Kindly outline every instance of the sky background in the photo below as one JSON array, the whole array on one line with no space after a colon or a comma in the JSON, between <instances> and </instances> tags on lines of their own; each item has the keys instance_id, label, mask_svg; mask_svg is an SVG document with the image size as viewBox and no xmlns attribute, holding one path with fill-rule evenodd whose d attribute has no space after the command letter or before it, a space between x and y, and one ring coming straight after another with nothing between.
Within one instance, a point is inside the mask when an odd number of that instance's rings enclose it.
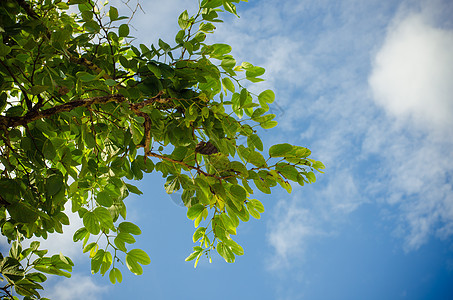
<instances>
[{"instance_id":1,"label":"sky background","mask_svg":"<svg viewBox=\"0 0 453 300\"><path fill-rule=\"evenodd\" d=\"M389 0L301 1L252 0L238 5L239 18L223 14L224 22L208 41L227 43L233 47L233 54L238 62L247 61L266 68L265 81L250 88L257 93L268 88L275 90L277 100L273 108L280 126L260 132L266 146L283 142L305 146L312 150L312 157L326 164L326 171L313 185L293 188L293 194L288 194L282 189L274 189L272 195L256 194L267 208L260 221L253 219L239 226L237 240L246 253L233 264L228 264L216 254L212 264L202 260L195 270L192 262L184 262L192 247L193 222L186 218L186 209L164 191L162 178L157 174L148 175L136 185L145 193L141 196L131 195L127 200L128 218L143 229L135 247L144 249L151 256L151 264L145 267L143 276L134 276L123 267L123 283L111 285L107 276L90 275L89 258L81 253L81 244L72 244L72 234L82 223L73 217L66 235L53 236L45 244L56 253L62 251L77 263L71 279L50 278L44 295L60 300L85 299L329 299L453 299L453 17L453 2L448 0L405 1ZM137 11L131 34L137 37L137 43L157 44L158 37L171 43L178 30L177 19L182 11L196 12L196 0L143 1L141 3L146 14ZM128 15L127 8L119 12Z\"/></svg>"}]
</instances>

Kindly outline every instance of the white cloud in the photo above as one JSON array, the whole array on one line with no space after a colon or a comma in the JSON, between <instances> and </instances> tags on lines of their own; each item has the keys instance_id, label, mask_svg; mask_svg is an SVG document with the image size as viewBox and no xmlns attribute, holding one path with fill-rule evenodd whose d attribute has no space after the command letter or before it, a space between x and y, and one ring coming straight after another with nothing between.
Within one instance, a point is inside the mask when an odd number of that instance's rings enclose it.
<instances>
[{"instance_id":1,"label":"white cloud","mask_svg":"<svg viewBox=\"0 0 453 300\"><path fill-rule=\"evenodd\" d=\"M69 300L88 299L97 300L102 299L101 295L106 292L107 292L108 288L107 286L100 286L95 283L92 277L88 276L84 276L79 274L73 274L71 278L60 279L53 282L53 287L46 288L46 294L45 296L51 299L65 300Z\"/></svg>"},{"instance_id":2,"label":"white cloud","mask_svg":"<svg viewBox=\"0 0 453 300\"><path fill-rule=\"evenodd\" d=\"M369 80L373 93L375 101L389 113L397 118L409 118L422 128L433 126L447 128L452 133L453 117L453 86L452 82L453 74L453 30L447 30L433 27L423 14L412 14L402 19L398 19L389 28L386 40L376 56L374 68Z\"/></svg>"},{"instance_id":3,"label":"white cloud","mask_svg":"<svg viewBox=\"0 0 453 300\"><path fill-rule=\"evenodd\" d=\"M376 55L369 81L375 102L385 110L392 119L380 118L378 123L369 128L367 136L363 144L364 153L378 155L382 160L381 168L378 172L379 182L374 185L379 186L381 191L386 191L385 202L398 207L399 226L395 232L405 240L404 248L408 251L417 249L429 240L432 235L445 239L453 234L453 187L451 177L453 173L453 80L453 30L437 28L428 16L434 12L432 6L429 14L424 11L397 16L389 28L384 43Z\"/></svg>"},{"instance_id":4,"label":"white cloud","mask_svg":"<svg viewBox=\"0 0 453 300\"><path fill-rule=\"evenodd\" d=\"M88 257L82 253L82 247L80 242L74 244L73 237L74 233L80 228L83 227L82 219L79 218L77 214L72 213L70 207L70 201L68 201L65 206L64 213L68 216L70 224L68 225L63 225L63 234L55 233L50 233L45 240L41 238L35 239L32 239L40 242L40 249L48 249L48 256L61 253L69 257L74 260L82 258L83 256ZM24 243L25 246L28 243Z\"/></svg>"},{"instance_id":5,"label":"white cloud","mask_svg":"<svg viewBox=\"0 0 453 300\"><path fill-rule=\"evenodd\" d=\"M26 240L22 242L22 248L28 247L31 242L35 240L40 242L40 249L47 249L48 251L47 257L52 255L61 253L69 257L74 260L80 258L85 255L82 252L81 243L73 243L73 235L79 228L83 227L82 219L79 218L77 214L72 213L70 207L70 200L65 206L64 212L69 218L70 225L63 225L63 234L55 233L48 233L47 239L39 238L34 238L30 240ZM4 239L0 239L0 246L6 248L4 249L9 249L10 246L7 242L5 237Z\"/></svg>"}]
</instances>

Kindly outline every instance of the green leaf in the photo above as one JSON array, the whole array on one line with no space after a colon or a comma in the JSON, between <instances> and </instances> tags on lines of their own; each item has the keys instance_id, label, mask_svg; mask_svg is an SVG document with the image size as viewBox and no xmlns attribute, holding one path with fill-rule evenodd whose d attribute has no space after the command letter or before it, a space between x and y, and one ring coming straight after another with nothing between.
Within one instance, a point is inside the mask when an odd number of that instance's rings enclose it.
<instances>
[{"instance_id":1,"label":"green leaf","mask_svg":"<svg viewBox=\"0 0 453 300\"><path fill-rule=\"evenodd\" d=\"M151 62L150 62L146 65L148 69L148 70L152 72L157 78L161 78L162 74L160 69L155 63Z\"/></svg>"},{"instance_id":2,"label":"green leaf","mask_svg":"<svg viewBox=\"0 0 453 300\"><path fill-rule=\"evenodd\" d=\"M112 256L110 252L105 252L103 257L100 271L101 275L104 275L109 269L112 264Z\"/></svg>"},{"instance_id":3,"label":"green leaf","mask_svg":"<svg viewBox=\"0 0 453 300\"><path fill-rule=\"evenodd\" d=\"M143 272L142 267L138 264L147 265L151 262L149 257L143 250L139 249L134 249L130 251L129 251L126 256L126 264L129 270L136 275L141 275Z\"/></svg>"},{"instance_id":4,"label":"green leaf","mask_svg":"<svg viewBox=\"0 0 453 300\"><path fill-rule=\"evenodd\" d=\"M3 43L3 42L4 41L0 42L0 57L6 57L10 52L11 51L11 47L10 47Z\"/></svg>"},{"instance_id":5,"label":"green leaf","mask_svg":"<svg viewBox=\"0 0 453 300\"><path fill-rule=\"evenodd\" d=\"M13 106L9 108L8 109L6 112L6 116L9 117L17 117L22 116L22 115L24 112L24 108L21 106Z\"/></svg>"},{"instance_id":6,"label":"green leaf","mask_svg":"<svg viewBox=\"0 0 453 300\"><path fill-rule=\"evenodd\" d=\"M244 251L242 247L233 240L231 239L226 239L224 242L232 251L235 254L240 256L244 254Z\"/></svg>"},{"instance_id":7,"label":"green leaf","mask_svg":"<svg viewBox=\"0 0 453 300\"><path fill-rule=\"evenodd\" d=\"M250 148L250 145L252 145L258 149L258 150L263 151L263 144L261 140L257 134L253 134L249 136L248 135L247 142Z\"/></svg>"},{"instance_id":8,"label":"green leaf","mask_svg":"<svg viewBox=\"0 0 453 300\"><path fill-rule=\"evenodd\" d=\"M205 235L206 229L205 227L200 227L194 232L193 236L193 240L194 244L196 242Z\"/></svg>"},{"instance_id":9,"label":"green leaf","mask_svg":"<svg viewBox=\"0 0 453 300\"><path fill-rule=\"evenodd\" d=\"M231 56L224 56L224 57L221 62L221 67L223 67L225 69L230 69L234 68L236 64L236 60Z\"/></svg>"},{"instance_id":10,"label":"green leaf","mask_svg":"<svg viewBox=\"0 0 453 300\"><path fill-rule=\"evenodd\" d=\"M160 48L166 52L167 52L171 49L170 45L169 45L162 40L160 38L158 42Z\"/></svg>"},{"instance_id":11,"label":"green leaf","mask_svg":"<svg viewBox=\"0 0 453 300\"><path fill-rule=\"evenodd\" d=\"M273 103L275 99L275 95L273 91L271 90L264 90L258 97L258 98L260 102L269 103Z\"/></svg>"},{"instance_id":12,"label":"green leaf","mask_svg":"<svg viewBox=\"0 0 453 300\"><path fill-rule=\"evenodd\" d=\"M119 26L118 33L119 37L127 37L129 34L130 30L128 25L126 24L122 24Z\"/></svg>"},{"instance_id":13,"label":"green leaf","mask_svg":"<svg viewBox=\"0 0 453 300\"><path fill-rule=\"evenodd\" d=\"M225 76L222 80L222 82L225 88L232 92L233 94L235 91L235 87L233 83L230 78L226 77Z\"/></svg>"},{"instance_id":14,"label":"green leaf","mask_svg":"<svg viewBox=\"0 0 453 300\"><path fill-rule=\"evenodd\" d=\"M81 240L85 238L87 234L89 234L88 230L84 227L82 227L75 232L73 236L73 241L76 242Z\"/></svg>"},{"instance_id":15,"label":"green leaf","mask_svg":"<svg viewBox=\"0 0 453 300\"><path fill-rule=\"evenodd\" d=\"M194 49L193 44L189 41L183 43L184 48L186 48L188 50L189 54L193 54Z\"/></svg>"},{"instance_id":16,"label":"green leaf","mask_svg":"<svg viewBox=\"0 0 453 300\"><path fill-rule=\"evenodd\" d=\"M274 157L284 157L293 150L293 146L287 143L282 143L284 144L278 144L274 145L269 148L269 156Z\"/></svg>"},{"instance_id":17,"label":"green leaf","mask_svg":"<svg viewBox=\"0 0 453 300\"><path fill-rule=\"evenodd\" d=\"M226 0L223 1L223 5L225 9L225 10L237 16L236 9L235 5L232 3Z\"/></svg>"},{"instance_id":18,"label":"green leaf","mask_svg":"<svg viewBox=\"0 0 453 300\"><path fill-rule=\"evenodd\" d=\"M110 79L107 79L104 81L107 86L111 87L117 85L117 82L115 80L108 78Z\"/></svg>"},{"instance_id":19,"label":"green leaf","mask_svg":"<svg viewBox=\"0 0 453 300\"><path fill-rule=\"evenodd\" d=\"M120 251L127 252L127 249L125 245L125 241L121 239L123 238L121 237L125 237L124 236L123 234L122 236L118 237L119 236L115 237L114 242L115 245Z\"/></svg>"},{"instance_id":20,"label":"green leaf","mask_svg":"<svg viewBox=\"0 0 453 300\"><path fill-rule=\"evenodd\" d=\"M109 274L109 278L112 284L115 284L116 282L121 283L122 281L122 275L120 270L116 268L112 268Z\"/></svg>"},{"instance_id":21,"label":"green leaf","mask_svg":"<svg viewBox=\"0 0 453 300\"><path fill-rule=\"evenodd\" d=\"M93 212L99 221L101 225L102 226L106 228L113 228L113 220L111 215L109 211L104 207L96 207Z\"/></svg>"},{"instance_id":22,"label":"green leaf","mask_svg":"<svg viewBox=\"0 0 453 300\"><path fill-rule=\"evenodd\" d=\"M46 180L46 185L47 193L49 196L53 196L57 194L63 187L63 185L64 185L62 176L59 174L51 174Z\"/></svg>"},{"instance_id":23,"label":"green leaf","mask_svg":"<svg viewBox=\"0 0 453 300\"><path fill-rule=\"evenodd\" d=\"M45 158L49 160L52 160L56 155L56 150L51 141L50 140L46 140L44 143L42 151Z\"/></svg>"},{"instance_id":24,"label":"green leaf","mask_svg":"<svg viewBox=\"0 0 453 300\"><path fill-rule=\"evenodd\" d=\"M97 77L96 75L81 71L79 73L78 71L76 75L78 79L79 79L83 82L89 82L93 81L97 79Z\"/></svg>"},{"instance_id":25,"label":"green leaf","mask_svg":"<svg viewBox=\"0 0 453 300\"><path fill-rule=\"evenodd\" d=\"M190 220L194 220L195 219L202 213L205 208L205 206L201 204L196 204L190 207L189 208L187 212L187 216Z\"/></svg>"},{"instance_id":26,"label":"green leaf","mask_svg":"<svg viewBox=\"0 0 453 300\"><path fill-rule=\"evenodd\" d=\"M222 0L203 0L200 6L200 7L205 8L215 8L220 6L224 3L223 2Z\"/></svg>"},{"instance_id":27,"label":"green leaf","mask_svg":"<svg viewBox=\"0 0 453 300\"><path fill-rule=\"evenodd\" d=\"M192 252L189 256L185 258L185 261L191 261L198 257L200 255L200 251L194 251L196 252Z\"/></svg>"},{"instance_id":28,"label":"green leaf","mask_svg":"<svg viewBox=\"0 0 453 300\"><path fill-rule=\"evenodd\" d=\"M230 45L224 44L214 44L212 45L206 49L209 55L216 58L220 58L224 56L226 54L231 52L232 51L232 47Z\"/></svg>"},{"instance_id":29,"label":"green leaf","mask_svg":"<svg viewBox=\"0 0 453 300\"><path fill-rule=\"evenodd\" d=\"M309 180L311 183L315 183L316 181L316 177L314 173L312 172L308 172L306 175L306 176Z\"/></svg>"},{"instance_id":30,"label":"green leaf","mask_svg":"<svg viewBox=\"0 0 453 300\"><path fill-rule=\"evenodd\" d=\"M113 21L117 20L119 15L118 16L118 11L116 7L111 6L109 10L109 17L111 21Z\"/></svg>"},{"instance_id":31,"label":"green leaf","mask_svg":"<svg viewBox=\"0 0 453 300\"><path fill-rule=\"evenodd\" d=\"M143 128L137 124L135 123L131 125L132 138L135 145L139 145L141 142L143 138L144 134Z\"/></svg>"},{"instance_id":32,"label":"green leaf","mask_svg":"<svg viewBox=\"0 0 453 300\"><path fill-rule=\"evenodd\" d=\"M99 222L96 215L92 212L88 211L83 216L83 223L86 228L90 233L95 235L99 234L100 230L100 227Z\"/></svg>"},{"instance_id":33,"label":"green leaf","mask_svg":"<svg viewBox=\"0 0 453 300\"><path fill-rule=\"evenodd\" d=\"M252 66L244 69L246 69L246 77L248 78L252 78L263 75L265 73L265 69L261 67Z\"/></svg>"},{"instance_id":34,"label":"green leaf","mask_svg":"<svg viewBox=\"0 0 453 300\"><path fill-rule=\"evenodd\" d=\"M49 89L49 86L35 85L32 88L31 86L30 93L33 95L37 95L42 93L48 89Z\"/></svg>"},{"instance_id":35,"label":"green leaf","mask_svg":"<svg viewBox=\"0 0 453 300\"><path fill-rule=\"evenodd\" d=\"M23 268L18 260L14 258L10 257L5 257L0 263L0 274L1 274L8 279L14 282L19 280L23 278L24 274L24 272Z\"/></svg>"},{"instance_id":36,"label":"green leaf","mask_svg":"<svg viewBox=\"0 0 453 300\"><path fill-rule=\"evenodd\" d=\"M264 158L261 153L254 151L250 151L250 154L247 160L251 163L257 167L262 167L267 164Z\"/></svg>"},{"instance_id":37,"label":"green leaf","mask_svg":"<svg viewBox=\"0 0 453 300\"><path fill-rule=\"evenodd\" d=\"M247 177L248 175L248 171L246 167L240 162L236 161L231 161L229 164L228 168L240 173L243 177Z\"/></svg>"},{"instance_id":38,"label":"green leaf","mask_svg":"<svg viewBox=\"0 0 453 300\"><path fill-rule=\"evenodd\" d=\"M94 135L85 127L84 128L83 135L85 143L86 143L87 148L93 149L96 145L96 140Z\"/></svg>"},{"instance_id":39,"label":"green leaf","mask_svg":"<svg viewBox=\"0 0 453 300\"><path fill-rule=\"evenodd\" d=\"M135 238L130 234L125 232L120 232L115 239L119 239L117 240L130 244L132 244L136 242Z\"/></svg>"},{"instance_id":40,"label":"green leaf","mask_svg":"<svg viewBox=\"0 0 453 300\"><path fill-rule=\"evenodd\" d=\"M233 253L230 248L223 243L224 242L219 242L216 248L218 253L224 258L226 262L231 263L232 263L235 261L235 257Z\"/></svg>"},{"instance_id":41,"label":"green leaf","mask_svg":"<svg viewBox=\"0 0 453 300\"><path fill-rule=\"evenodd\" d=\"M264 180L260 178L256 179L253 179L256 186L260 191L267 194L271 194L271 192L270 187L266 184Z\"/></svg>"},{"instance_id":42,"label":"green leaf","mask_svg":"<svg viewBox=\"0 0 453 300\"><path fill-rule=\"evenodd\" d=\"M136 186L126 183L126 186L129 191L135 194L140 195L144 193L140 191Z\"/></svg>"},{"instance_id":43,"label":"green leaf","mask_svg":"<svg viewBox=\"0 0 453 300\"><path fill-rule=\"evenodd\" d=\"M91 270L93 274L98 272L100 270L103 260L105 252L104 250L100 249L99 249L94 256L91 261Z\"/></svg>"},{"instance_id":44,"label":"green leaf","mask_svg":"<svg viewBox=\"0 0 453 300\"><path fill-rule=\"evenodd\" d=\"M187 28L189 24L188 19L189 21L189 16L187 10L186 10L179 16L178 20L178 24L182 30L188 29Z\"/></svg>"},{"instance_id":45,"label":"green leaf","mask_svg":"<svg viewBox=\"0 0 453 300\"><path fill-rule=\"evenodd\" d=\"M199 27L199 31L207 33L211 33L217 28L211 23L201 23Z\"/></svg>"},{"instance_id":46,"label":"green leaf","mask_svg":"<svg viewBox=\"0 0 453 300\"><path fill-rule=\"evenodd\" d=\"M51 266L35 265L34 268L39 271L44 273L51 274L59 276L63 276L69 278L71 277L71 274L67 272L61 270L55 267Z\"/></svg>"},{"instance_id":47,"label":"green leaf","mask_svg":"<svg viewBox=\"0 0 453 300\"><path fill-rule=\"evenodd\" d=\"M113 205L113 200L111 196L105 191L102 191L98 193L96 197L96 202L100 205L104 206L105 207L111 207L109 206Z\"/></svg>"},{"instance_id":48,"label":"green leaf","mask_svg":"<svg viewBox=\"0 0 453 300\"><path fill-rule=\"evenodd\" d=\"M276 167L276 171L277 171L281 174L286 178L296 182L298 181L299 174L298 170L294 166L287 164L283 163L279 163Z\"/></svg>"},{"instance_id":49,"label":"green leaf","mask_svg":"<svg viewBox=\"0 0 453 300\"><path fill-rule=\"evenodd\" d=\"M260 123L260 126L264 129L270 129L278 125L278 123L279 122L271 120L273 121L269 121L262 123Z\"/></svg>"},{"instance_id":50,"label":"green leaf","mask_svg":"<svg viewBox=\"0 0 453 300\"><path fill-rule=\"evenodd\" d=\"M249 211L250 215L256 219L260 219L260 217L261 217L259 212L254 206L252 203L253 202L249 202L245 205L247 206L247 210Z\"/></svg>"},{"instance_id":51,"label":"green leaf","mask_svg":"<svg viewBox=\"0 0 453 300\"><path fill-rule=\"evenodd\" d=\"M269 115L265 115L254 118L253 120L260 123L265 123L275 118L275 114L267 114Z\"/></svg>"},{"instance_id":52,"label":"green leaf","mask_svg":"<svg viewBox=\"0 0 453 300\"><path fill-rule=\"evenodd\" d=\"M246 190L241 186L239 185L232 185L230 189L230 192L233 197L238 201L241 202L246 200L247 194Z\"/></svg>"},{"instance_id":53,"label":"green leaf","mask_svg":"<svg viewBox=\"0 0 453 300\"><path fill-rule=\"evenodd\" d=\"M93 243L90 243L83 248L83 253L87 253L87 252L92 250L93 249L97 250L94 252L96 252L99 247L98 244L94 243L96 242L91 242Z\"/></svg>"},{"instance_id":54,"label":"green leaf","mask_svg":"<svg viewBox=\"0 0 453 300\"><path fill-rule=\"evenodd\" d=\"M141 229L136 225L130 222L123 222L119 224L118 229L121 232L130 233L136 235L140 235L141 233Z\"/></svg>"},{"instance_id":55,"label":"green leaf","mask_svg":"<svg viewBox=\"0 0 453 300\"><path fill-rule=\"evenodd\" d=\"M314 163L313 161L312 167L319 172L323 173L323 172L319 170L325 169L325 167L323 163L319 161L315 161Z\"/></svg>"}]
</instances>

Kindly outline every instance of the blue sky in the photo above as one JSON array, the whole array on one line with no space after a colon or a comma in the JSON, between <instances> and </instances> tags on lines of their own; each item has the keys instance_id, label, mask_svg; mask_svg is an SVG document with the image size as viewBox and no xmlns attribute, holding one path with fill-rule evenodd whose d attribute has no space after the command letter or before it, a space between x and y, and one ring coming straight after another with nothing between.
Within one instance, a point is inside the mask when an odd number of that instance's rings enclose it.
<instances>
[{"instance_id":1,"label":"blue sky","mask_svg":"<svg viewBox=\"0 0 453 300\"><path fill-rule=\"evenodd\" d=\"M144 194L126 199L129 218L143 229L136 245L149 253L152 263L144 268L144 275L136 276L124 271L122 284L111 285L106 277L90 274L89 260L81 252L80 245L72 245L72 233L81 225L74 219L65 236L52 237L46 244L56 252L62 251L72 257L78 265L71 280L50 279L46 295L63 300L80 299L282 299L453 299L453 51L453 2L446 0L404 1L390 0L300 1L251 0L238 6L240 18L224 15L225 23L219 26L211 41L231 44L236 61L247 61L266 68L266 81L250 88L257 92L270 88L277 94L277 104L272 108L278 117L279 127L260 132L266 145L284 142L306 146L312 150L314 158L325 162L326 171L314 185L294 188L292 195L276 188L271 196L258 194L267 209L260 220L252 220L239 226L237 240L246 252L232 265L215 255L212 265L203 260L196 269L183 259L191 252L193 223L186 218L186 209L164 192L162 177L153 173L137 184ZM185 9L194 12L197 4L195 0L147 1L141 3L146 14L138 12L133 23L136 29L132 34L143 44L156 43L158 37L171 42L178 29L177 17Z\"/></svg>"}]
</instances>

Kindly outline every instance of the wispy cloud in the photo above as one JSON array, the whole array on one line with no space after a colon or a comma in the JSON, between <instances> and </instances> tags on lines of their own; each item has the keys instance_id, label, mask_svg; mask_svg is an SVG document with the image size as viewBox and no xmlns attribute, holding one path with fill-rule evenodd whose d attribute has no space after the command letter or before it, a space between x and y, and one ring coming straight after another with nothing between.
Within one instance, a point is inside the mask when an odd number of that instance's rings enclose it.
<instances>
[{"instance_id":1,"label":"wispy cloud","mask_svg":"<svg viewBox=\"0 0 453 300\"><path fill-rule=\"evenodd\" d=\"M121 8L122 14L130 16L131 9L135 11L137 2L140 4L140 8L136 12L131 24L135 30L130 31L132 36L137 37L137 41L146 45L149 47L152 42L157 46L157 43L160 38L169 44L174 44L174 38L176 34L180 29L177 22L179 16L186 8L190 14L195 14L198 8L197 1L187 0L149 1L127 1L129 8L123 4L126 1L115 0L114 5L116 5Z\"/></svg>"},{"instance_id":2,"label":"wispy cloud","mask_svg":"<svg viewBox=\"0 0 453 300\"><path fill-rule=\"evenodd\" d=\"M93 277L80 275L81 274L73 274L71 278L67 279L59 279L52 282L53 286L46 288L46 297L51 299L66 300L90 299L97 300L102 299L102 294L107 293L108 287L99 285L94 281Z\"/></svg>"},{"instance_id":3,"label":"wispy cloud","mask_svg":"<svg viewBox=\"0 0 453 300\"><path fill-rule=\"evenodd\" d=\"M267 240L274 251L268 259L267 267L272 270L284 270L305 262L305 255L313 243L321 238L331 237L339 234L340 227L345 221L345 217L356 209L366 201L360 194L357 181L349 170L344 170L342 176L338 176L323 184L322 189L315 192L316 188L308 192L303 188L296 187L291 197L287 197L279 200L272 213L272 218L268 225Z\"/></svg>"},{"instance_id":4,"label":"wispy cloud","mask_svg":"<svg viewBox=\"0 0 453 300\"><path fill-rule=\"evenodd\" d=\"M359 174L364 159L358 146L374 116L374 105L369 96L366 77L369 67L369 52L376 42L368 33L383 24L381 19L372 17L373 13L365 6L357 6L352 1L341 5L330 2L311 4L299 1L286 1L284 5L270 1L262 1L259 5L240 14L246 20L252 19L251 23L236 21L234 26L224 30L220 28L221 38L232 44L235 56L266 68L267 80L260 88L271 88L276 91L278 103L284 110L284 114L279 120L281 127L278 135L270 134L265 141L271 143L286 141L307 146L312 149L315 157L327 164L327 173L321 176L321 182L316 184L316 191L306 192L305 187L288 200L280 200L274 212L274 217L268 226L268 241L274 250L269 265L272 270L290 267L294 261L304 261L305 253L316 239L337 234L337 225L343 223L347 215L354 211L362 204L370 201L361 192L366 186Z\"/></svg>"},{"instance_id":5,"label":"wispy cloud","mask_svg":"<svg viewBox=\"0 0 453 300\"><path fill-rule=\"evenodd\" d=\"M302 258L309 240L314 237L325 234L320 228L319 223L312 211L306 208L301 207L299 202L301 198L300 195L296 195L290 200L280 200L277 204L273 216L273 220L269 223L268 240L270 245L274 248L275 252L269 260L268 267L273 270L285 269L289 267L291 262L298 258Z\"/></svg>"}]
</instances>

